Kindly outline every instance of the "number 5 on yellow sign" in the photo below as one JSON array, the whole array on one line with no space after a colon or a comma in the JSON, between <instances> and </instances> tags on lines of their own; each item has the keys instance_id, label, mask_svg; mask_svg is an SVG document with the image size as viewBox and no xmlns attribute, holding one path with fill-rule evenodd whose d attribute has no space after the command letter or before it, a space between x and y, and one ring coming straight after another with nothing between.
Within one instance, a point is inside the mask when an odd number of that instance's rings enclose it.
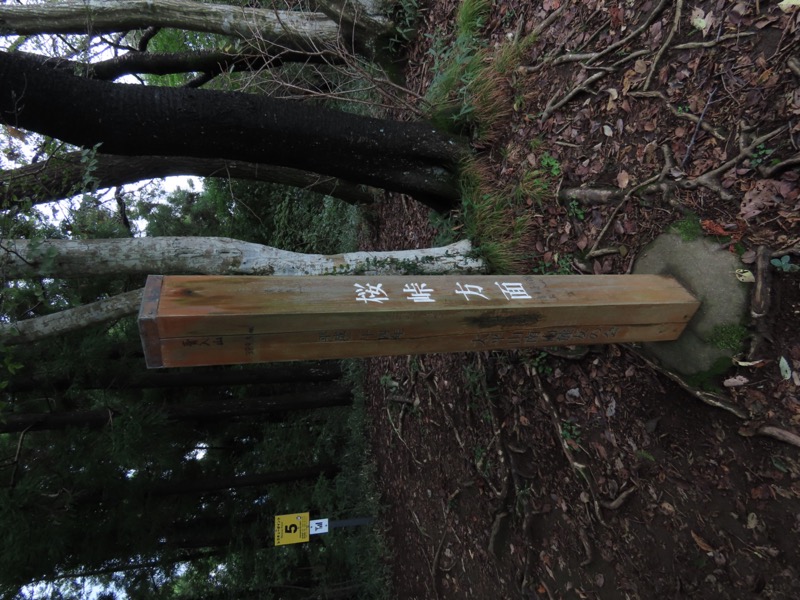
<instances>
[{"instance_id":1,"label":"number 5 on yellow sign","mask_svg":"<svg viewBox=\"0 0 800 600\"><path fill-rule=\"evenodd\" d=\"M275 516L275 546L300 543L305 543L309 541L309 512L299 513L280 515Z\"/></svg>"}]
</instances>

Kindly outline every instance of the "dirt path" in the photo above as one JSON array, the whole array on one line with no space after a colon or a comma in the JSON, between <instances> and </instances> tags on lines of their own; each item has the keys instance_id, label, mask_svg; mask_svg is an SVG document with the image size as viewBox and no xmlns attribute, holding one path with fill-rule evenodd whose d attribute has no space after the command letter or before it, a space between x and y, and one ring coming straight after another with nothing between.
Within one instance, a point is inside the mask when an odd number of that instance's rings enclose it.
<instances>
[{"instance_id":1,"label":"dirt path","mask_svg":"<svg viewBox=\"0 0 800 600\"><path fill-rule=\"evenodd\" d=\"M373 445L385 509L386 536L391 551L395 598L791 598L800 596L798 534L800 530L800 448L756 434L772 427L788 436L800 434L799 381L780 376L779 359L800 371L800 275L773 270L772 302L765 321L756 330L755 366L732 369L748 382L722 391L724 400L747 418L706 405L645 364L632 349L612 345L573 359L534 351L437 355L369 361ZM759 245L796 263L800 228L797 158L800 141L800 11L785 13L771 2L571 2L512 2L495 7L484 31L490 44L521 31L526 34L559 9L512 82L515 110L501 142L483 151L498 181L512 180L541 165L543 149L560 164L559 199L531 205L537 226L532 236L531 272L559 268L588 273L626 273L643 245L691 210L708 233L734 235L746 260L754 260ZM371 246L382 249L429 246L436 235L425 210L411 200L393 197L380 207ZM450 35L456 2L430 2L409 66L408 85L421 92L431 80L430 37ZM566 194L582 186L606 190L603 195ZM592 248L610 251L587 257Z\"/></svg>"}]
</instances>

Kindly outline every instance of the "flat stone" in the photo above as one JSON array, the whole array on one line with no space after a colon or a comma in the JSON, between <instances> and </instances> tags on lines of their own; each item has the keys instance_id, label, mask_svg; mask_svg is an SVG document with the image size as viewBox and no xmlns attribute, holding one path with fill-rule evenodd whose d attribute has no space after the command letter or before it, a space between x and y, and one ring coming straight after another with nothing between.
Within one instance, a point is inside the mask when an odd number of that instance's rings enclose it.
<instances>
[{"instance_id":1,"label":"flat stone","mask_svg":"<svg viewBox=\"0 0 800 600\"><path fill-rule=\"evenodd\" d=\"M656 342L643 344L644 352L668 370L685 375L696 375L720 370L730 366L730 359L738 350L722 348L709 341L715 331L720 327L744 325L748 308L749 284L740 282L735 275L735 270L743 267L739 259L734 253L718 249L718 244L702 237L689 241L674 233L668 233L660 236L643 251L636 261L632 273L637 274L655 274L672 276L691 292L702 304L678 340L669 342Z\"/></svg>"}]
</instances>

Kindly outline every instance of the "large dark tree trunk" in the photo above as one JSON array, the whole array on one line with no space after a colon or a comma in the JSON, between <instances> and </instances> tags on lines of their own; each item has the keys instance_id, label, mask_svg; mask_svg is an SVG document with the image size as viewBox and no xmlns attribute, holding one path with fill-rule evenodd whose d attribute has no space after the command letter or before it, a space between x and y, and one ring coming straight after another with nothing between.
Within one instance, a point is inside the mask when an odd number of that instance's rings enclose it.
<instances>
[{"instance_id":1,"label":"large dark tree trunk","mask_svg":"<svg viewBox=\"0 0 800 600\"><path fill-rule=\"evenodd\" d=\"M318 390L268 397L255 397L239 399L226 398L205 402L197 402L163 406L168 421L187 422L199 424L210 423L216 424L244 417L261 417L272 414L282 414L289 411L345 406L352 403L352 393L342 386L332 386ZM72 427L101 428L111 425L123 412L111 409L96 409L98 410L69 412L0 414L0 433L27 431L61 430Z\"/></svg>"},{"instance_id":2,"label":"large dark tree trunk","mask_svg":"<svg viewBox=\"0 0 800 600\"><path fill-rule=\"evenodd\" d=\"M412 195L437 210L448 210L458 198L457 169L466 148L457 140L438 131L428 124L383 120L320 108L297 102L229 92L116 84L77 77L48 66L41 58L23 53L0 53L0 120L8 125L27 129L87 148L100 144L101 152L128 156L161 155L242 160L311 171Z\"/></svg>"},{"instance_id":3,"label":"large dark tree trunk","mask_svg":"<svg viewBox=\"0 0 800 600\"><path fill-rule=\"evenodd\" d=\"M223 368L179 370L167 372L130 370L124 373L109 372L101 377L97 377L90 381L76 381L71 377L60 379L49 379L36 375L25 374L17 378L12 378L3 391L10 393L22 393L36 390L63 391L74 385L83 389L129 389L228 386L288 383L306 383L332 381L342 376L342 370L339 361L321 361L263 365L258 368L239 369Z\"/></svg>"},{"instance_id":4,"label":"large dark tree trunk","mask_svg":"<svg viewBox=\"0 0 800 600\"><path fill-rule=\"evenodd\" d=\"M375 190L335 178L295 169L232 160L167 156L124 156L99 154L87 162L83 152L73 152L13 170L0 171L0 207L7 208L25 201L35 204L50 202L84 192L89 182L96 189L118 186L143 180L179 175L186 175L263 181L297 187L338 198L351 203L370 203L376 198Z\"/></svg>"},{"instance_id":5,"label":"large dark tree trunk","mask_svg":"<svg viewBox=\"0 0 800 600\"><path fill-rule=\"evenodd\" d=\"M334 464L321 464L285 470L225 477L212 477L154 482L145 485L144 489L138 491L135 487L124 488L111 492L106 488L96 488L76 490L70 501L69 509L75 511L96 510L98 503L103 503L106 507L119 505L133 494L140 493L145 498L162 498L167 496L186 495L204 496L247 487L261 487L316 480L320 477L332 478L341 472L341 468Z\"/></svg>"}]
</instances>

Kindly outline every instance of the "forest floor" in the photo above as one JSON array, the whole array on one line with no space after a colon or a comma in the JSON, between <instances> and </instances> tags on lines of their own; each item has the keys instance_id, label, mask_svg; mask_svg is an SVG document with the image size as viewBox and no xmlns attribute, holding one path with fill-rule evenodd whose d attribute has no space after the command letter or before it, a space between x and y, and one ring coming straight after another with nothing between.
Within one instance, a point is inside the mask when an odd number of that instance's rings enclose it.
<instances>
[{"instance_id":1,"label":"forest floor","mask_svg":"<svg viewBox=\"0 0 800 600\"><path fill-rule=\"evenodd\" d=\"M719 388L717 407L706 403L642 360L634 348L612 344L573 359L533 350L380 358L367 361L372 445L384 510L381 521L391 554L392 597L403 598L800 598L800 449L795 444L800 433L800 274L770 268L772 297L767 316L753 326L754 354L726 375L739 385ZM691 210L708 234L727 234L740 244L743 260L753 269L758 246L797 262L800 221L797 159L800 140L800 11L785 13L773 2L631 0L625 3L506 0L495 4L483 33L489 45L532 31L557 10L562 11L547 25L508 85L515 106L498 142L480 150L499 183L539 165L544 150L560 164L559 192L582 186L616 191L608 196L558 201L556 195L528 207L534 214L530 272L627 273L643 246ZM427 209L410 199L394 196L381 203L368 245L376 249L430 247L438 234ZM431 41L452 35L457 0L429 0L409 56L407 85L422 94L433 77ZM627 251L585 258L601 236L600 247ZM784 380L779 365L782 357L794 373Z\"/></svg>"}]
</instances>

